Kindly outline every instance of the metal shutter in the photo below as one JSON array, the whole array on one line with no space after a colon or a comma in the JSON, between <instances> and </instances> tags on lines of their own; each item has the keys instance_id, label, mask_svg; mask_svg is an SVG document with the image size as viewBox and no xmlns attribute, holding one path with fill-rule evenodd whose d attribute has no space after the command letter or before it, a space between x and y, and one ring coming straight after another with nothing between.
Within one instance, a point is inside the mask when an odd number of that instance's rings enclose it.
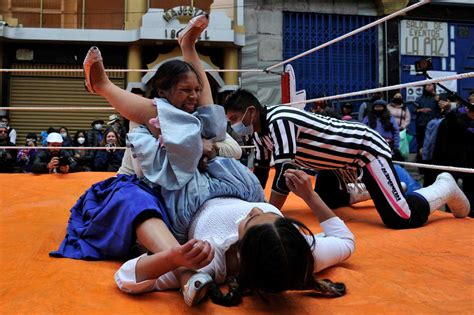
<instances>
[{"instance_id":1,"label":"metal shutter","mask_svg":"<svg viewBox=\"0 0 474 315\"><path fill-rule=\"evenodd\" d=\"M41 131L51 127L58 128L63 126L68 128L71 138L78 129L91 129L90 123L95 119L103 119L106 123L109 115L116 112L107 102L104 98L89 93L85 90L82 73L67 73L51 72L47 73L20 73L10 76L10 106L19 107L68 106L95 107L99 106L110 107L109 111L59 111L55 112L49 111L10 111L10 125L17 130L17 145L23 145L25 137L28 132L35 132L39 135ZM111 81L122 89L125 85L125 73L110 73ZM34 68L58 68L57 65L38 65ZM23 65L15 64L12 68L32 68L32 65Z\"/></svg>"},{"instance_id":2,"label":"metal shutter","mask_svg":"<svg viewBox=\"0 0 474 315\"><path fill-rule=\"evenodd\" d=\"M374 27L323 49L314 53L291 62L295 70L297 90L305 88L310 99L320 95L332 95L378 87L378 37L377 28ZM287 59L349 32L374 21L376 17L370 16L325 14L298 12L283 12L283 59Z\"/></svg>"}]
</instances>

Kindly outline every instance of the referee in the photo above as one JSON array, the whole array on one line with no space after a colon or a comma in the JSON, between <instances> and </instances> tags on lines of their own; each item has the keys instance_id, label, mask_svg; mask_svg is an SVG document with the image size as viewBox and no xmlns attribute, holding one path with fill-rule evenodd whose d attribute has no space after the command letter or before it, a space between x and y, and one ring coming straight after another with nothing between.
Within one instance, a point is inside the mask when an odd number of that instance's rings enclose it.
<instances>
[{"instance_id":1,"label":"referee","mask_svg":"<svg viewBox=\"0 0 474 315\"><path fill-rule=\"evenodd\" d=\"M276 171L269 203L281 209L289 192L285 179L284 173L287 168L299 167L319 171L315 190L329 207L334 208L349 205L350 195L350 183L355 183L360 178L367 188L384 223L391 228L412 228L421 226L426 222L430 213L447 203L450 207L454 206L453 214L458 217L468 216L469 204L466 198L450 175L445 173L431 186L405 196L391 161L391 151L389 145L376 131L360 123L339 120L310 113L288 106L262 106L253 94L243 89L239 89L227 97L224 105L227 117L235 131L243 136L252 135L256 150L254 173L264 188L267 181L271 158L273 157Z\"/></svg>"}]
</instances>

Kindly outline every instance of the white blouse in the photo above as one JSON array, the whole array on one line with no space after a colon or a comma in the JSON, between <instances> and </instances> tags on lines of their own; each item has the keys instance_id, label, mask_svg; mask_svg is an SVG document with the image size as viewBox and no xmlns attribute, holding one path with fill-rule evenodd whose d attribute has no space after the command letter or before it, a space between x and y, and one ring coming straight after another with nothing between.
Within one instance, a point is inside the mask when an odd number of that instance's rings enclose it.
<instances>
[{"instance_id":1,"label":"white blouse","mask_svg":"<svg viewBox=\"0 0 474 315\"><path fill-rule=\"evenodd\" d=\"M271 212L282 215L278 209L267 203L252 203L234 198L214 198L204 204L195 216L188 233L189 239L207 240L215 249L215 255L211 263L199 270L209 274L219 284L224 283L227 277L225 254L229 247L238 240L238 223L245 218L252 208L257 207L266 212ZM354 236L342 220L337 217L333 217L321 223L324 233L317 234L315 245L312 250L315 261L315 273L346 260L355 250ZM130 293L141 293L158 290L179 289L179 282L171 271L155 279L146 280L141 282L136 281L135 270L138 260L147 254L145 254L123 264L115 275L115 281L121 290ZM305 236L310 245L312 242L312 236Z\"/></svg>"}]
</instances>

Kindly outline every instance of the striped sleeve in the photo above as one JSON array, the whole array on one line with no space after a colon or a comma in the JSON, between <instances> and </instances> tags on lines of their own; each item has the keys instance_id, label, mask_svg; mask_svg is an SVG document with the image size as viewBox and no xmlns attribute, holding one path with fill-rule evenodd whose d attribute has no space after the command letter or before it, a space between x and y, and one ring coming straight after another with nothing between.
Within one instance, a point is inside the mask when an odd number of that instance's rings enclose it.
<instances>
[{"instance_id":1,"label":"striped sleeve","mask_svg":"<svg viewBox=\"0 0 474 315\"><path fill-rule=\"evenodd\" d=\"M259 165L268 166L270 162L272 154L272 153L264 144L264 139L260 138L256 132L253 136L253 140L255 147L255 163Z\"/></svg>"},{"instance_id":2,"label":"striped sleeve","mask_svg":"<svg viewBox=\"0 0 474 315\"><path fill-rule=\"evenodd\" d=\"M296 137L297 135L297 128L295 124L291 121L286 119L275 119L269 127L270 135L274 144L274 156L275 164L278 164L282 162L290 159L294 159L297 149Z\"/></svg>"}]
</instances>

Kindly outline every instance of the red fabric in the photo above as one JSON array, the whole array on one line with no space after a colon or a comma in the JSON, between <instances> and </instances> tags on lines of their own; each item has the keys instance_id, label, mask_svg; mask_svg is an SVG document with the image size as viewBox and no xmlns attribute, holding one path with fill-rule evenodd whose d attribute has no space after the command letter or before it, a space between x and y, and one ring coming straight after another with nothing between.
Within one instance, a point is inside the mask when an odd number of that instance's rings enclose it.
<instances>
[{"instance_id":1,"label":"red fabric","mask_svg":"<svg viewBox=\"0 0 474 315\"><path fill-rule=\"evenodd\" d=\"M384 227L370 200L350 208L342 208L336 211L347 223L356 236L357 246L355 254L347 261L320 274L320 278L328 278L346 283L348 294L342 298L330 299L311 297L309 293L291 292L272 298L268 306L257 297L246 297L242 305L236 308L226 308L205 302L194 309L196 313L235 314L278 312L284 314L379 313L474 313L473 263L474 247L473 219L455 219L450 214L438 212L431 216L426 226L411 230L391 230ZM57 248L64 236L70 208L85 189L93 183L113 175L112 173L76 173L64 175L1 174L0 179L1 190L0 201L0 297L0 314L36 314L40 313L89 314L176 314L189 313L190 309L184 304L179 291L159 292L138 296L127 295L118 290L112 276L121 263L114 261L89 262L66 259L49 258L48 252ZM302 220L315 232L320 231L315 219L308 208L296 197L291 194L283 210L286 215Z\"/></svg>"},{"instance_id":2,"label":"red fabric","mask_svg":"<svg viewBox=\"0 0 474 315\"><path fill-rule=\"evenodd\" d=\"M282 103L288 103L291 101L290 96L290 90L289 73L287 72L283 72L281 75L281 93Z\"/></svg>"}]
</instances>

